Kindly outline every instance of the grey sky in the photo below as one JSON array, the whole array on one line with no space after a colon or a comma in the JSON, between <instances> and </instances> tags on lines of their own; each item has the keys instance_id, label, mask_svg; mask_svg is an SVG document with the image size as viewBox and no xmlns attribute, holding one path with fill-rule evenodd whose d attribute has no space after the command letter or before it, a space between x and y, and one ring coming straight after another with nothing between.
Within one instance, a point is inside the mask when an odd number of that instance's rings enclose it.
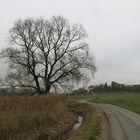
<instances>
[{"instance_id":1,"label":"grey sky","mask_svg":"<svg viewBox=\"0 0 140 140\"><path fill-rule=\"evenodd\" d=\"M89 42L91 51L93 52L96 59L96 65L98 69L93 82L97 84L101 83L106 81L110 83L112 80L125 83L131 84L136 83L140 83L140 7L140 0L68 0L20 0L0 0L0 16L1 20L0 25L0 49L6 47L6 38L9 30L12 26L14 21L20 18L33 17L37 17L41 16L45 18L49 18L54 15L62 15L67 18L68 18L70 22L77 22L82 23L88 32L89 36L88 40ZM6 67L0 64L0 78L5 74Z\"/></svg>"}]
</instances>

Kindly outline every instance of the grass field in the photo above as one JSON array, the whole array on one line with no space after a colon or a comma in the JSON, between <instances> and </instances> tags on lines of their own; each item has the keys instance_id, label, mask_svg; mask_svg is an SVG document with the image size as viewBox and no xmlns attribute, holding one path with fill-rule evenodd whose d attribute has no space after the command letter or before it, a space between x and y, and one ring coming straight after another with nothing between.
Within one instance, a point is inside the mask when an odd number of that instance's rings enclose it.
<instances>
[{"instance_id":1,"label":"grass field","mask_svg":"<svg viewBox=\"0 0 140 140\"><path fill-rule=\"evenodd\" d=\"M97 103L106 103L120 106L127 109L140 114L140 93L131 93L124 92L120 93L97 93L95 98L91 100L92 102Z\"/></svg>"}]
</instances>

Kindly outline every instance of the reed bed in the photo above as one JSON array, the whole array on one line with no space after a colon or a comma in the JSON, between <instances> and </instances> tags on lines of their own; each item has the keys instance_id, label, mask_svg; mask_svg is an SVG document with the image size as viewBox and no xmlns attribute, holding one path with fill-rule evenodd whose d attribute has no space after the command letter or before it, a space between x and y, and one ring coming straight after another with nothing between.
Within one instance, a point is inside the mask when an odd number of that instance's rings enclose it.
<instances>
[{"instance_id":1,"label":"reed bed","mask_svg":"<svg viewBox=\"0 0 140 140\"><path fill-rule=\"evenodd\" d=\"M5 97L0 97L0 139L3 140L31 140L35 139L37 135L40 135L40 133L44 132L51 127L56 124L57 121L68 111L67 108L67 97L63 96L3 96Z\"/></svg>"}]
</instances>

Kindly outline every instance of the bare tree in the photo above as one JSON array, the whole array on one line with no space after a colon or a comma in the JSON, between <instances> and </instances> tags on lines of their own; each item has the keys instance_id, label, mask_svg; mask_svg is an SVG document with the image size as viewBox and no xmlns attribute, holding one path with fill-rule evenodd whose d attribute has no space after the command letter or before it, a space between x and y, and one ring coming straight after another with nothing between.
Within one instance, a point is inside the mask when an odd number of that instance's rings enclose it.
<instances>
[{"instance_id":1,"label":"bare tree","mask_svg":"<svg viewBox=\"0 0 140 140\"><path fill-rule=\"evenodd\" d=\"M12 79L12 84L22 87L27 88L31 88L35 91L40 94L47 94L51 88L58 89L64 89L71 88L72 85L77 82L77 83L84 77L88 78L85 70L94 74L95 70L94 58L89 53L88 45L85 41L87 34L85 30L82 25L78 24L70 25L66 19L60 16L56 16L58 17L53 17L49 20L45 20L42 18L33 19L35 18L28 18L24 20L19 19L16 23L15 21L13 28L10 31L10 46L7 48L1 51L1 57L7 58L9 65L10 71L6 79L8 81Z\"/></svg>"}]
</instances>

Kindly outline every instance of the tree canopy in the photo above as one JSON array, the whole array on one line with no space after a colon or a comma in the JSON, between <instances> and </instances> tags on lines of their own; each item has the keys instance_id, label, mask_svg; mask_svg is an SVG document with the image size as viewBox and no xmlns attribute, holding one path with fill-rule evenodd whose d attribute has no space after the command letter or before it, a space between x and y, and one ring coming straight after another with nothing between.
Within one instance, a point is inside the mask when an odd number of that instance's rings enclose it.
<instances>
[{"instance_id":1,"label":"tree canopy","mask_svg":"<svg viewBox=\"0 0 140 140\"><path fill-rule=\"evenodd\" d=\"M1 57L6 58L9 65L9 72L6 78L6 82L14 86L17 86L25 88L29 88L34 89L35 92L39 94L47 94L51 89L55 89L55 90L59 89L63 90L71 88L73 84L80 82L84 78L90 78L87 72L89 72L93 75L96 69L94 61L94 57L89 53L89 48L87 42L86 44L87 33L81 24L70 24L63 16L52 17L49 21L42 18L28 18L24 20L18 19L14 24L9 33L9 42L10 46L6 48L1 51Z\"/></svg>"}]
</instances>

